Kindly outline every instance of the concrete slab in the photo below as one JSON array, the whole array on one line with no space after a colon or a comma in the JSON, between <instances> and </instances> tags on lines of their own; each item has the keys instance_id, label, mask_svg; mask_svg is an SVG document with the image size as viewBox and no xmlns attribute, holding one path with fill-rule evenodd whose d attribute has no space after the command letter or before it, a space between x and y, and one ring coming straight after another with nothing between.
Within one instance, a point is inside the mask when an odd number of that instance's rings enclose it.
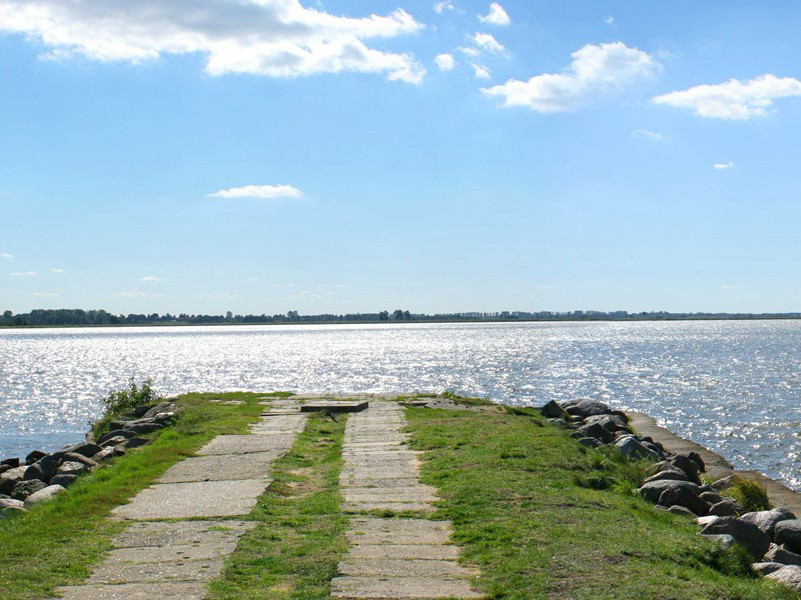
<instances>
[{"instance_id":1,"label":"concrete slab","mask_svg":"<svg viewBox=\"0 0 801 600\"><path fill-rule=\"evenodd\" d=\"M356 544L379 545L384 544L407 545L437 545L450 543L450 534L446 531L432 531L408 533L369 531L361 531L357 528L346 533L347 540L352 544Z\"/></svg>"},{"instance_id":2,"label":"concrete slab","mask_svg":"<svg viewBox=\"0 0 801 600\"><path fill-rule=\"evenodd\" d=\"M485 598L486 596L473 591L467 581L429 578L393 577L338 577L332 580L332 598L372 600L401 599L463 598L468 599Z\"/></svg>"},{"instance_id":3,"label":"concrete slab","mask_svg":"<svg viewBox=\"0 0 801 600\"><path fill-rule=\"evenodd\" d=\"M199 521L166 522L135 522L112 541L116 548L130 548L146 546L159 546L224 542L237 540L241 535L255 527L258 523L251 521L217 520Z\"/></svg>"},{"instance_id":4,"label":"concrete slab","mask_svg":"<svg viewBox=\"0 0 801 600\"><path fill-rule=\"evenodd\" d=\"M134 520L146 520L180 518L238 516L248 514L256 503L256 499L266 488L269 483L267 479L252 480L195 482L191 483L159 484L141 491L130 504L118 507L112 510L112 514L124 518Z\"/></svg>"},{"instance_id":5,"label":"concrete slab","mask_svg":"<svg viewBox=\"0 0 801 600\"><path fill-rule=\"evenodd\" d=\"M345 501L342 505L343 510L347 512L383 511L400 512L404 512L408 511L419 512L431 512L435 509L430 505L426 503L417 502L363 501L351 502Z\"/></svg>"},{"instance_id":6,"label":"concrete slab","mask_svg":"<svg viewBox=\"0 0 801 600\"><path fill-rule=\"evenodd\" d=\"M189 544L143 547L113 549L103 562L111 564L140 564L198 560L208 560L223 557L233 552L236 546L237 540L222 541L216 541L203 542L198 544Z\"/></svg>"},{"instance_id":7,"label":"concrete slab","mask_svg":"<svg viewBox=\"0 0 801 600\"><path fill-rule=\"evenodd\" d=\"M348 559L357 558L385 558L439 560L457 560L459 555L458 547L451 545L404 544L359 544L351 548L348 554Z\"/></svg>"},{"instance_id":8,"label":"concrete slab","mask_svg":"<svg viewBox=\"0 0 801 600\"><path fill-rule=\"evenodd\" d=\"M113 563L104 562L99 565L87 580L87 584L110 584L160 582L206 582L219 575L222 569L222 560L202 560L198 561L171 562L139 564Z\"/></svg>"},{"instance_id":9,"label":"concrete slab","mask_svg":"<svg viewBox=\"0 0 801 600\"><path fill-rule=\"evenodd\" d=\"M424 519L404 519L402 518L392 519L369 517L355 517L350 520L351 528L361 531L380 532L406 533L415 534L432 531L451 533L451 526L449 521L439 521Z\"/></svg>"},{"instance_id":10,"label":"concrete slab","mask_svg":"<svg viewBox=\"0 0 801 600\"><path fill-rule=\"evenodd\" d=\"M164 599L187 600L202 600L205 596L205 585L198 583L152 583L148 584L96 585L73 586L56 588L64 600L145 600Z\"/></svg>"},{"instance_id":11,"label":"concrete slab","mask_svg":"<svg viewBox=\"0 0 801 600\"><path fill-rule=\"evenodd\" d=\"M266 478L270 463L282 454L278 451L258 452L239 455L211 455L188 458L174 465L163 474L157 481L161 483L173 483L207 481L234 480Z\"/></svg>"},{"instance_id":12,"label":"concrete slab","mask_svg":"<svg viewBox=\"0 0 801 600\"><path fill-rule=\"evenodd\" d=\"M457 579L467 579L475 575L454 561L442 560L396 559L377 558L377 559L360 558L342 561L339 565L337 571L339 576L373 576L396 577L418 577L422 578L435 577L445 577Z\"/></svg>"},{"instance_id":13,"label":"concrete slab","mask_svg":"<svg viewBox=\"0 0 801 600\"><path fill-rule=\"evenodd\" d=\"M243 454L257 452L266 452L291 448L295 436L291 434L283 434L279 435L220 435L198 451L198 455Z\"/></svg>"}]
</instances>

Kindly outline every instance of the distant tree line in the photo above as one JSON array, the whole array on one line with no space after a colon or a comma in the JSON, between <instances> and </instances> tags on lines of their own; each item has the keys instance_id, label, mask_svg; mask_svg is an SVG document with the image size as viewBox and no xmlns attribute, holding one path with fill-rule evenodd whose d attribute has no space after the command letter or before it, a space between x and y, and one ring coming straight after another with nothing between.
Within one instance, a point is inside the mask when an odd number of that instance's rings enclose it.
<instances>
[{"instance_id":1,"label":"distant tree line","mask_svg":"<svg viewBox=\"0 0 801 600\"><path fill-rule=\"evenodd\" d=\"M103 310L63 309L38 309L25 313L15 314L7 309L0 317L0 326L81 326L166 324L243 324L276 323L341 323L431 321L438 322L501 321L597 321L606 320L629 321L656 320L705 320L760 319L801 319L801 313L674 313L662 311L631 313L624 311L581 311L555 312L548 311L532 312L517 311L426 314L412 313L407 310L382 311L374 313L318 314L302 315L295 311L290 311L285 314L239 315L229 311L224 315L182 314L113 314Z\"/></svg>"}]
</instances>

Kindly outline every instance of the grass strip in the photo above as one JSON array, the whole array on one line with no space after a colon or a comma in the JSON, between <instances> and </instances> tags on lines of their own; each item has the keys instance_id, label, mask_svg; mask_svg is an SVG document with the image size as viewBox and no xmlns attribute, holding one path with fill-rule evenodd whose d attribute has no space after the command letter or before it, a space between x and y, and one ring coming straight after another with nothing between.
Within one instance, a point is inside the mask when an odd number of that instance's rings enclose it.
<instances>
[{"instance_id":1,"label":"grass strip","mask_svg":"<svg viewBox=\"0 0 801 600\"><path fill-rule=\"evenodd\" d=\"M422 481L439 488L443 500L435 516L452 520L455 542L463 547L462 560L481 569L480 590L495 598L554 598L591 599L606 598L709 599L716 598L761 600L798 597L793 591L750 574L748 559L739 548L725 550L697 535L697 528L687 518L662 512L615 484L628 476L623 465L605 459L602 453L581 447L562 430L541 421L533 410L519 409L506 414L409 408L408 413L414 448L425 452Z\"/></svg>"},{"instance_id":2,"label":"grass strip","mask_svg":"<svg viewBox=\"0 0 801 600\"><path fill-rule=\"evenodd\" d=\"M108 518L111 509L126 502L177 462L193 453L217 435L247 433L247 425L256 421L265 407L257 403L264 394L229 393L225 394L191 394L179 397L181 415L174 426L156 435L154 442L115 460L110 465L81 478L63 494L17 518L0 520L0 599L17 600L51 597L56 586L78 584L90 574L91 567L99 562L105 552L110 550L112 537L124 528L124 524ZM241 405L222 404L211 399L242 401Z\"/></svg>"},{"instance_id":3,"label":"grass strip","mask_svg":"<svg viewBox=\"0 0 801 600\"><path fill-rule=\"evenodd\" d=\"M341 456L346 415L337 415L337 422L320 413L310 413L305 429L298 437L291 451L273 464L271 475L274 479L270 487L260 498L250 517L261 523L241 538L236 550L227 560L222 576L210 584L208 598L215 600L268 599L328 599L331 592L331 580L348 547L344 534L348 526L348 518L341 510L342 497L339 491L339 476L342 464Z\"/></svg>"}]
</instances>

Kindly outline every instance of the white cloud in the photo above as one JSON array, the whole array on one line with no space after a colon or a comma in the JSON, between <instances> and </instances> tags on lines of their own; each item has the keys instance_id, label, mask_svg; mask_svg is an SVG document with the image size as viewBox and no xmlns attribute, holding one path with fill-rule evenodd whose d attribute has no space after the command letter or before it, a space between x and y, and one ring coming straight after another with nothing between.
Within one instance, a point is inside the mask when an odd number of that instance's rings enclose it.
<instances>
[{"instance_id":1,"label":"white cloud","mask_svg":"<svg viewBox=\"0 0 801 600\"><path fill-rule=\"evenodd\" d=\"M644 129L638 129L633 131L631 135L632 138L643 138L658 142L664 142L670 140L671 136L667 136L656 132Z\"/></svg>"},{"instance_id":2,"label":"white cloud","mask_svg":"<svg viewBox=\"0 0 801 600\"><path fill-rule=\"evenodd\" d=\"M14 257L13 255L9 253L3 252L4 253L0 253L0 258L7 259L13 259Z\"/></svg>"},{"instance_id":3,"label":"white cloud","mask_svg":"<svg viewBox=\"0 0 801 600\"><path fill-rule=\"evenodd\" d=\"M470 61L470 65L474 70L474 75L476 79L491 79L491 71L485 66L471 62Z\"/></svg>"},{"instance_id":4,"label":"white cloud","mask_svg":"<svg viewBox=\"0 0 801 600\"><path fill-rule=\"evenodd\" d=\"M615 18L612 16L607 16L604 20L605 23L609 25L613 25L615 22Z\"/></svg>"},{"instance_id":5,"label":"white cloud","mask_svg":"<svg viewBox=\"0 0 801 600\"><path fill-rule=\"evenodd\" d=\"M10 276L15 277L34 277L38 275L38 273L33 271L27 271L25 272L13 272L9 274Z\"/></svg>"},{"instance_id":6,"label":"white cloud","mask_svg":"<svg viewBox=\"0 0 801 600\"><path fill-rule=\"evenodd\" d=\"M209 197L230 198L279 198L284 197L297 198L302 196L302 192L298 189L290 185L278 184L280 185L250 185L239 187L220 190L208 195Z\"/></svg>"},{"instance_id":7,"label":"white cloud","mask_svg":"<svg viewBox=\"0 0 801 600\"><path fill-rule=\"evenodd\" d=\"M366 42L376 38L391 38L419 31L424 27L408 13L399 9L385 16L372 14L362 18L337 16L321 10L302 7L300 0L172 0L105 0L101 2L84 2L73 0L0 0L0 31L19 32L38 39L52 51L46 57L60 59L77 54L96 60L141 62L165 55L199 53L206 57L206 72L212 75L243 73L273 77L294 77L346 71L387 74L388 79L418 84L426 71L411 54L386 52L368 46Z\"/></svg>"},{"instance_id":8,"label":"white cloud","mask_svg":"<svg viewBox=\"0 0 801 600\"><path fill-rule=\"evenodd\" d=\"M717 163L713 165L713 168L719 170L723 170L730 169L734 167L734 163L730 161L731 162L723 163Z\"/></svg>"},{"instance_id":9,"label":"white cloud","mask_svg":"<svg viewBox=\"0 0 801 600\"><path fill-rule=\"evenodd\" d=\"M66 272L64 269L60 268L52 268L51 271L52 273L59 274L65 274Z\"/></svg>"},{"instance_id":10,"label":"white cloud","mask_svg":"<svg viewBox=\"0 0 801 600\"><path fill-rule=\"evenodd\" d=\"M56 297L60 295L58 293L50 292L36 292L32 294L32 295L36 297Z\"/></svg>"},{"instance_id":11,"label":"white cloud","mask_svg":"<svg viewBox=\"0 0 801 600\"><path fill-rule=\"evenodd\" d=\"M155 275L148 275L143 277L139 280L142 282L151 283L159 282L163 281L163 278Z\"/></svg>"},{"instance_id":12,"label":"white cloud","mask_svg":"<svg viewBox=\"0 0 801 600\"><path fill-rule=\"evenodd\" d=\"M701 117L728 120L746 120L756 116L764 116L775 100L783 97L801 96L801 81L791 77L780 78L770 74L766 74L744 82L733 78L723 84L694 86L685 90L672 92L652 98L652 102L680 108L688 108L694 111L696 115Z\"/></svg>"},{"instance_id":13,"label":"white cloud","mask_svg":"<svg viewBox=\"0 0 801 600\"><path fill-rule=\"evenodd\" d=\"M436 2L433 6L434 11L439 14L442 14L446 11L455 11L455 6L451 1L447 0Z\"/></svg>"},{"instance_id":14,"label":"white cloud","mask_svg":"<svg viewBox=\"0 0 801 600\"><path fill-rule=\"evenodd\" d=\"M499 43L491 34L476 32L471 39L478 48L487 52L494 54L499 54L504 52L505 50L504 46Z\"/></svg>"},{"instance_id":15,"label":"white cloud","mask_svg":"<svg viewBox=\"0 0 801 600\"><path fill-rule=\"evenodd\" d=\"M457 48L459 52L467 56L476 57L481 54L479 50L473 47L465 46L467 47L461 47Z\"/></svg>"},{"instance_id":16,"label":"white cloud","mask_svg":"<svg viewBox=\"0 0 801 600\"><path fill-rule=\"evenodd\" d=\"M573 110L600 94L618 89L654 74L661 66L651 55L635 48L630 48L621 42L596 45L587 45L571 54L573 61L563 73L537 75L526 81L510 79L507 83L482 90L485 96L502 98L504 107L524 106L541 113L553 113Z\"/></svg>"},{"instance_id":17,"label":"white cloud","mask_svg":"<svg viewBox=\"0 0 801 600\"><path fill-rule=\"evenodd\" d=\"M483 23L502 26L509 25L511 21L508 15L502 6L498 2L493 2L490 6L489 13L484 16L479 16L479 20Z\"/></svg>"},{"instance_id":18,"label":"white cloud","mask_svg":"<svg viewBox=\"0 0 801 600\"><path fill-rule=\"evenodd\" d=\"M443 53L445 54L440 54L435 57L434 61L441 71L449 71L453 69L456 63L453 56L448 53Z\"/></svg>"}]
</instances>

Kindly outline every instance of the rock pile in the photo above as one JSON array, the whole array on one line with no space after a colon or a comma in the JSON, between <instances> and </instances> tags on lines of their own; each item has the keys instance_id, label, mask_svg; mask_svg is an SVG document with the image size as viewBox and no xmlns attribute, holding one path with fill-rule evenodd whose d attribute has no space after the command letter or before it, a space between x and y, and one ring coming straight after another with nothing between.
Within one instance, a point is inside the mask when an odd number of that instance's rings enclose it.
<instances>
[{"instance_id":1,"label":"rock pile","mask_svg":"<svg viewBox=\"0 0 801 600\"><path fill-rule=\"evenodd\" d=\"M756 573L782 583L801 593L801 520L785 507L749 513L733 498L725 493L735 485L735 476L728 476L708 484L702 483L701 474L705 472L704 462L697 453L677 454L669 452L656 440L635 435L628 425L628 418L624 413L612 410L601 402L590 400L576 400L560 404L551 400L540 411L551 422L561 427L576 430L571 434L580 444L590 447L613 445L631 459L647 459L653 461L652 474L645 479L639 491L646 500L656 504L657 508L694 517L702 527L701 535L727 546L740 543L755 561L751 566Z\"/></svg>"},{"instance_id":2,"label":"rock pile","mask_svg":"<svg viewBox=\"0 0 801 600\"><path fill-rule=\"evenodd\" d=\"M95 441L90 431L85 442L66 446L50 454L37 450L30 452L23 462L18 458L9 458L0 462L0 518L5 518L19 512L24 512L37 503L45 501L64 491L82 474L93 471L112 458L124 454L128 450L147 444L148 440L139 436L163 428L174 423L177 408L170 401L156 404L144 405L135 408L122 419L111 422L111 430Z\"/></svg>"}]
</instances>

